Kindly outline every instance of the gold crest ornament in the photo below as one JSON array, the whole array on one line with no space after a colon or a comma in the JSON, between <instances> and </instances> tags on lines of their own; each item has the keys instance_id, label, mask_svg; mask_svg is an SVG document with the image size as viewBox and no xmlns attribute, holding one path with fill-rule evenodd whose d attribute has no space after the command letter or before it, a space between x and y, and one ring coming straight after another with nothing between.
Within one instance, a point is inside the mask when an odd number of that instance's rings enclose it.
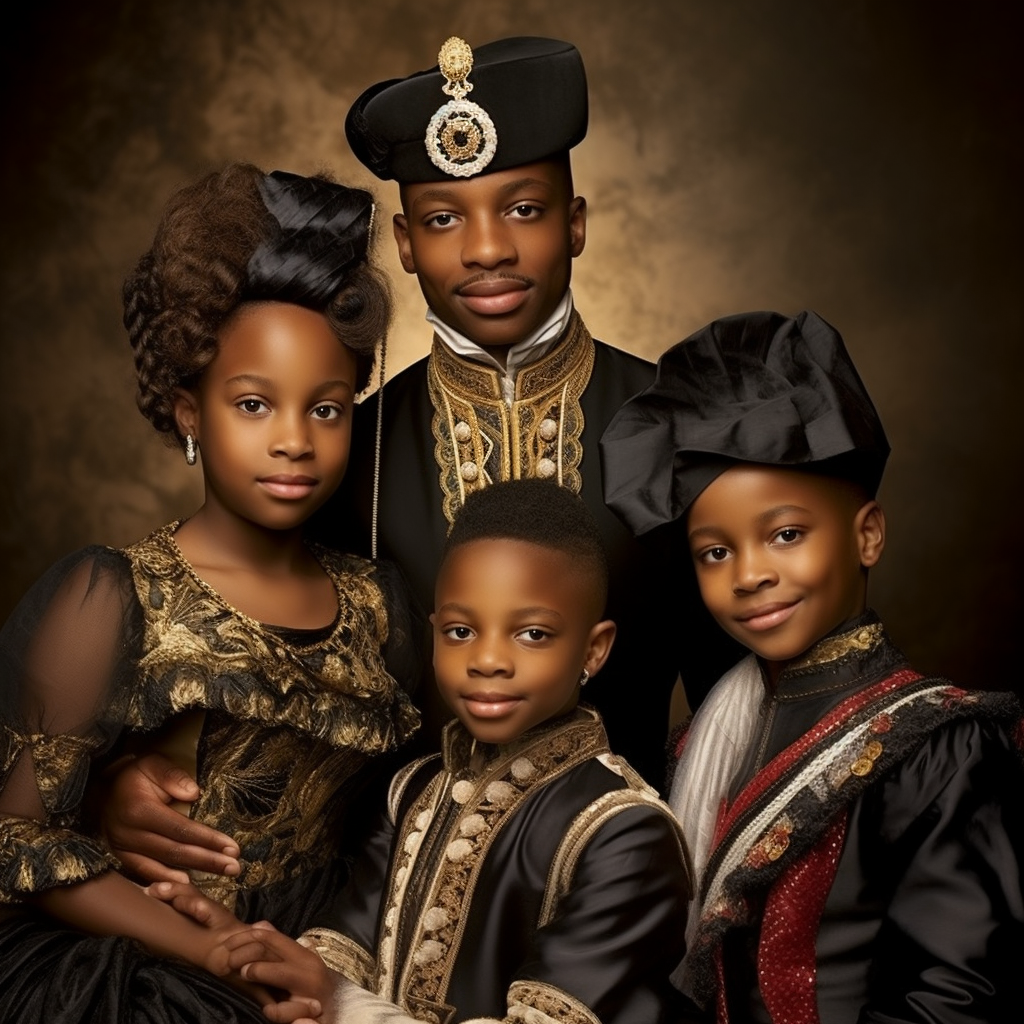
<instances>
[{"instance_id":1,"label":"gold crest ornament","mask_svg":"<svg viewBox=\"0 0 1024 1024\"><path fill-rule=\"evenodd\" d=\"M452 36L442 46L438 55L439 68L446 81L442 91L453 98L437 110L429 122L425 138L425 144L429 158L438 169L456 177L468 177L484 170L494 157L497 144L497 134L492 120L484 109L465 98L474 86L467 80L473 66L473 56L471 47L461 38Z\"/></svg>"}]
</instances>

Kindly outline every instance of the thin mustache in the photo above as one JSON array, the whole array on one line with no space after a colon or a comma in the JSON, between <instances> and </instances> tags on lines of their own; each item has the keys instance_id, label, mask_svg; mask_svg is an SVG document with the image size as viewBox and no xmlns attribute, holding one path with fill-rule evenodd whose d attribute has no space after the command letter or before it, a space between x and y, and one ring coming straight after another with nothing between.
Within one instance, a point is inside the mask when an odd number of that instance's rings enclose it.
<instances>
[{"instance_id":1,"label":"thin mustache","mask_svg":"<svg viewBox=\"0 0 1024 1024\"><path fill-rule=\"evenodd\" d=\"M465 288L483 281L506 280L517 282L529 287L534 286L534 280L526 276L509 272L490 273L486 272L479 272L461 281L453 288L453 292L458 293Z\"/></svg>"}]
</instances>

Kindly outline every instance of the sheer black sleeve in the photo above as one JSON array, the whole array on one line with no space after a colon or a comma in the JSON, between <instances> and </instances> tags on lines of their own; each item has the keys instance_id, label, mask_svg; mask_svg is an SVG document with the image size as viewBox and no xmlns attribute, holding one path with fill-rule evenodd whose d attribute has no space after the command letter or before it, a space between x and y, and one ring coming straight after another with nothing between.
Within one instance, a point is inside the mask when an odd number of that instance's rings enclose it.
<instances>
[{"instance_id":1,"label":"sheer black sleeve","mask_svg":"<svg viewBox=\"0 0 1024 1024\"><path fill-rule=\"evenodd\" d=\"M109 750L121 730L130 706L141 639L141 616L126 558L115 550L93 546L67 557L50 569L26 595L0 633L0 902L15 902L27 894L83 881L117 865L101 846L77 832L81 803L91 761Z\"/></svg>"}]
</instances>

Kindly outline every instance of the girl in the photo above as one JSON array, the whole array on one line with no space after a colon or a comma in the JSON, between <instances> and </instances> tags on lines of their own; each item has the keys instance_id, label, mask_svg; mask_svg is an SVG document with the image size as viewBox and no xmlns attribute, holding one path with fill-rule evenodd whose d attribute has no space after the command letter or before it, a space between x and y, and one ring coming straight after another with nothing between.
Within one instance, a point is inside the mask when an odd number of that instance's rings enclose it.
<instances>
[{"instance_id":1,"label":"girl","mask_svg":"<svg viewBox=\"0 0 1024 1024\"><path fill-rule=\"evenodd\" d=\"M182 963L155 960L149 953L202 965L211 947L210 933L151 898L116 870L117 862L81 829L81 804L90 769L131 749L163 749L196 773L203 792L191 813L231 836L240 851L238 877L198 880L207 892L247 920L268 915L289 930L303 928L305 910L338 884L332 861L352 780L369 758L393 748L414 730L418 716L393 677L412 679L411 623L394 606L395 587L381 567L304 544L301 526L338 485L346 468L354 397L368 379L375 342L384 335L390 310L386 285L366 260L373 210L370 194L317 179L234 165L183 190L171 201L153 244L125 285L125 322L135 354L139 407L156 428L180 444L190 466L201 460L206 497L199 511L124 550L91 547L58 563L31 591L6 625L0 644L0 898L14 907L0 927L0 1019L130 1020L262 1019L255 1005ZM88 939L74 930L138 940Z\"/></svg>"}]
</instances>

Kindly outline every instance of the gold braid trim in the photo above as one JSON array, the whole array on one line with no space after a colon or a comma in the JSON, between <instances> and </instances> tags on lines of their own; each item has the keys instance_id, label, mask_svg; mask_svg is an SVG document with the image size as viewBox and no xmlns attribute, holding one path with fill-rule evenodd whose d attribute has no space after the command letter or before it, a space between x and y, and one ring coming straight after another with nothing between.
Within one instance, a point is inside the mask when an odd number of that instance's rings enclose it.
<instances>
[{"instance_id":1,"label":"gold braid trim","mask_svg":"<svg viewBox=\"0 0 1024 1024\"><path fill-rule=\"evenodd\" d=\"M406 765L395 774L389 787L388 796L388 816L393 825L397 823L399 806L409 782L423 764L431 760L438 759L440 755L430 754L421 757Z\"/></svg>"},{"instance_id":2,"label":"gold braid trim","mask_svg":"<svg viewBox=\"0 0 1024 1024\"><path fill-rule=\"evenodd\" d=\"M435 777L405 815L394 847L400 854L392 866L389 896L380 943L380 961L377 991L409 1007L419 1019L444 1024L449 1007L444 1002L456 962L479 873L492 844L525 800L537 789L582 762L607 752L607 738L594 712L580 707L570 719L530 731L524 741L508 745L478 774L469 769L470 738L457 722L447 728L444 739L446 770ZM405 900L405 888L416 874L419 860L431 867L419 900Z\"/></svg>"},{"instance_id":3,"label":"gold braid trim","mask_svg":"<svg viewBox=\"0 0 1024 1024\"><path fill-rule=\"evenodd\" d=\"M362 988L371 989L375 968L374 960L371 954L345 935L327 928L312 928L303 933L297 940L299 944L315 952L329 969L344 976Z\"/></svg>"},{"instance_id":4,"label":"gold braid trim","mask_svg":"<svg viewBox=\"0 0 1024 1024\"><path fill-rule=\"evenodd\" d=\"M681 860L687 867L687 872L692 884L692 869L686 843L680 825L671 810L639 776L632 768L619 758L601 758L610 768L620 774L632 785L635 778L639 783L639 788L626 788L607 793L589 805L574 819L556 852L549 871L537 927L542 928L551 922L555 916L560 902L570 890L577 865L584 851L595 835L607 822L622 812L634 807L643 806L657 809L669 821L679 846ZM629 770L628 774L619 771L620 766Z\"/></svg>"},{"instance_id":5,"label":"gold braid trim","mask_svg":"<svg viewBox=\"0 0 1024 1024\"><path fill-rule=\"evenodd\" d=\"M878 646L885 637L883 626L879 621L833 637L826 638L816 644L801 658L787 666L787 673L830 663L850 654L867 652Z\"/></svg>"},{"instance_id":6,"label":"gold braid trim","mask_svg":"<svg viewBox=\"0 0 1024 1024\"><path fill-rule=\"evenodd\" d=\"M509 1024L601 1024L599 1018L584 1004L568 993L554 986L536 981L522 980L511 983L508 995L508 1014L505 1020Z\"/></svg>"},{"instance_id":7,"label":"gold braid trim","mask_svg":"<svg viewBox=\"0 0 1024 1024\"><path fill-rule=\"evenodd\" d=\"M595 359L595 345L581 318L574 311L563 341L544 357L518 371L511 407L503 399L499 372L456 355L435 337L428 365L428 387L434 411L432 426L445 517L451 522L468 494L496 481L536 477L549 478L579 494L581 487L582 436L584 420L580 399L590 379Z\"/></svg>"}]
</instances>

